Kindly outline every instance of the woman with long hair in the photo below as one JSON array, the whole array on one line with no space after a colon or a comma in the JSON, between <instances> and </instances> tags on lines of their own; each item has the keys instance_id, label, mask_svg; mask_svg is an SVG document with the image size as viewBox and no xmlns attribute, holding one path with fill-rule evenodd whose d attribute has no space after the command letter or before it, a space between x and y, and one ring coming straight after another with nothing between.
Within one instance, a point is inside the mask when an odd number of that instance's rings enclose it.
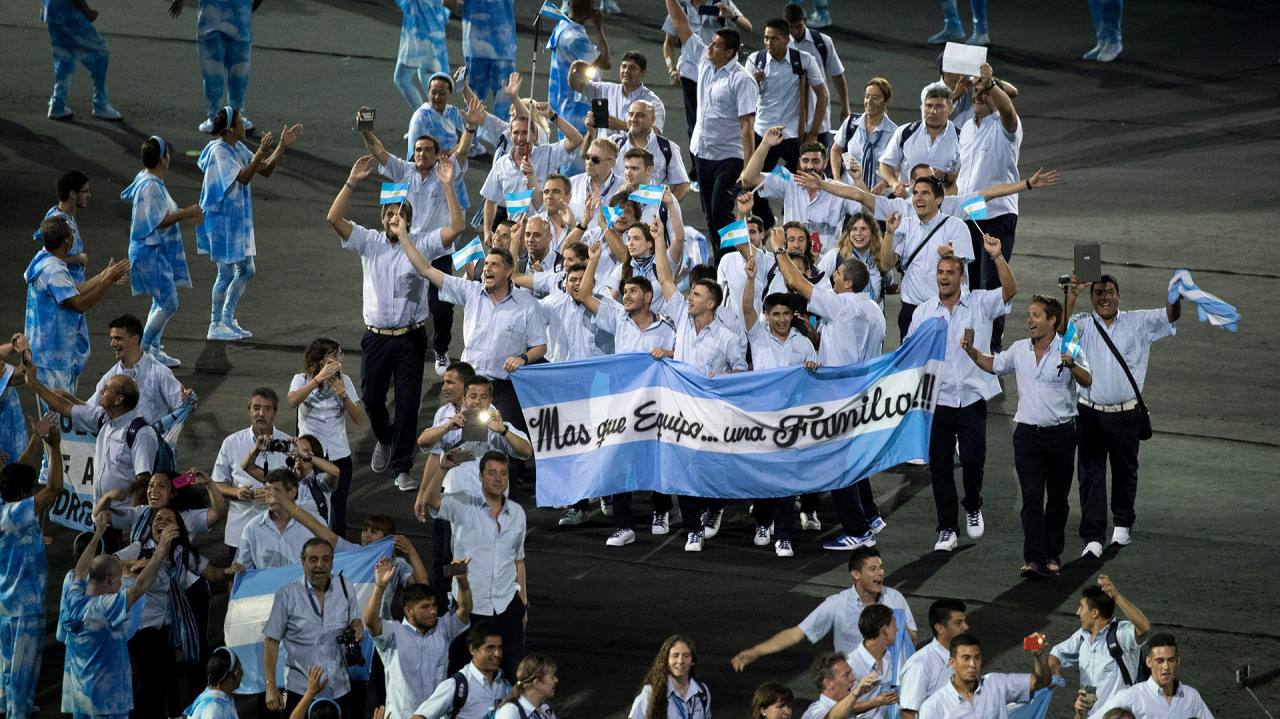
<instances>
[{"instance_id":1,"label":"woman with long hair","mask_svg":"<svg viewBox=\"0 0 1280 719\"><path fill-rule=\"evenodd\" d=\"M694 679L697 660L696 648L691 638L676 634L666 639L655 657L629 713L629 719L710 719L710 688Z\"/></svg>"},{"instance_id":2,"label":"woman with long hair","mask_svg":"<svg viewBox=\"0 0 1280 719\"><path fill-rule=\"evenodd\" d=\"M868 269L870 277L865 291L883 308L885 290L892 281L892 252L886 257L882 256L883 244L886 240L878 223L870 212L863 211L847 218L835 250L826 254L818 263L818 269L830 278L835 270L846 262L854 260L861 261ZM886 241L892 242L891 235Z\"/></svg>"},{"instance_id":3,"label":"woman with long hair","mask_svg":"<svg viewBox=\"0 0 1280 719\"><path fill-rule=\"evenodd\" d=\"M207 685L205 689L184 712L187 719L237 719L238 715L232 693L239 688L244 672L240 659L226 646L214 650L207 663Z\"/></svg>"},{"instance_id":4,"label":"woman with long hair","mask_svg":"<svg viewBox=\"0 0 1280 719\"><path fill-rule=\"evenodd\" d=\"M501 702L493 719L554 719L555 714L548 701L554 694L558 679L556 675L557 665L547 654L533 653L524 657L519 664L516 675L517 680L510 694Z\"/></svg>"},{"instance_id":5,"label":"woman with long hair","mask_svg":"<svg viewBox=\"0 0 1280 719\"><path fill-rule=\"evenodd\" d=\"M352 458L347 429L347 419L358 425L365 423L365 410L350 376L342 372L343 350L337 341L327 338L317 338L306 348L302 361L302 371L293 377L287 397L289 405L297 409L297 436L312 435L328 450L325 456L338 469L329 524L339 536L346 536L346 505L353 472ZM312 446L314 455L322 455L321 451Z\"/></svg>"},{"instance_id":6,"label":"woman with long hair","mask_svg":"<svg viewBox=\"0 0 1280 719\"><path fill-rule=\"evenodd\" d=\"M748 719L790 719L792 714L792 704L794 700L794 695L791 689L775 681L767 681L758 687L753 696L750 709L748 715Z\"/></svg>"}]
</instances>

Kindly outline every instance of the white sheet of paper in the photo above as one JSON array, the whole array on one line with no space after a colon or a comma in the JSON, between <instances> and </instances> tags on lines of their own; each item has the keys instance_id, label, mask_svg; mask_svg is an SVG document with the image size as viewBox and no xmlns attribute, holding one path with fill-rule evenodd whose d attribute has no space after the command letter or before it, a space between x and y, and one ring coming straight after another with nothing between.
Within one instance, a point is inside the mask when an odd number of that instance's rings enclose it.
<instances>
[{"instance_id":1,"label":"white sheet of paper","mask_svg":"<svg viewBox=\"0 0 1280 719\"><path fill-rule=\"evenodd\" d=\"M961 43L947 42L945 48L943 58L943 71L970 76L978 76L980 72L980 66L986 62L987 48L983 46L971 45Z\"/></svg>"}]
</instances>

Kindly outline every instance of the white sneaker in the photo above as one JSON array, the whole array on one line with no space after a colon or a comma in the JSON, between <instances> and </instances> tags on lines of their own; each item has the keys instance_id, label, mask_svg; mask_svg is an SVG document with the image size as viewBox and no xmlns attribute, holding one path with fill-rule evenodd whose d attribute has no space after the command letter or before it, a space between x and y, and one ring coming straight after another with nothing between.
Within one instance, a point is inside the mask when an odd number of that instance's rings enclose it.
<instances>
[{"instance_id":1,"label":"white sneaker","mask_svg":"<svg viewBox=\"0 0 1280 719\"><path fill-rule=\"evenodd\" d=\"M214 126L212 118L208 118L201 123L198 127L199 132L203 134L211 134Z\"/></svg>"},{"instance_id":2,"label":"white sneaker","mask_svg":"<svg viewBox=\"0 0 1280 719\"><path fill-rule=\"evenodd\" d=\"M565 511L559 522L559 526L578 526L588 521L589 515L587 511L571 507Z\"/></svg>"},{"instance_id":3,"label":"white sneaker","mask_svg":"<svg viewBox=\"0 0 1280 719\"><path fill-rule=\"evenodd\" d=\"M74 116L71 108L64 103L55 104L51 100L47 114L47 118L56 120L63 119L68 119Z\"/></svg>"},{"instance_id":4,"label":"white sneaker","mask_svg":"<svg viewBox=\"0 0 1280 719\"><path fill-rule=\"evenodd\" d=\"M789 541L784 539L785 540L780 540L775 543L775 551L777 556L782 557L794 557L794 552Z\"/></svg>"},{"instance_id":5,"label":"white sneaker","mask_svg":"<svg viewBox=\"0 0 1280 719\"><path fill-rule=\"evenodd\" d=\"M96 118L108 121L118 121L122 120L122 115L113 107L108 104L107 105L95 106L91 114Z\"/></svg>"},{"instance_id":6,"label":"white sneaker","mask_svg":"<svg viewBox=\"0 0 1280 719\"><path fill-rule=\"evenodd\" d=\"M699 532L690 532L684 549L687 552L698 552L702 551L703 537L703 533Z\"/></svg>"},{"instance_id":7,"label":"white sneaker","mask_svg":"<svg viewBox=\"0 0 1280 719\"><path fill-rule=\"evenodd\" d=\"M668 518L668 514L664 513L654 512L651 527L651 534L656 535L665 535L669 533Z\"/></svg>"},{"instance_id":8,"label":"white sneaker","mask_svg":"<svg viewBox=\"0 0 1280 719\"><path fill-rule=\"evenodd\" d=\"M388 469L392 450L391 446L377 442L372 454L370 467L372 471L379 474L385 473Z\"/></svg>"},{"instance_id":9,"label":"white sneaker","mask_svg":"<svg viewBox=\"0 0 1280 719\"><path fill-rule=\"evenodd\" d=\"M807 513L803 512L801 514L801 529L809 531L820 531L822 526L820 521L817 516L816 511Z\"/></svg>"},{"instance_id":10,"label":"white sneaker","mask_svg":"<svg viewBox=\"0 0 1280 719\"><path fill-rule=\"evenodd\" d=\"M934 551L941 551L950 552L955 550L958 545L958 539L956 533L950 530L944 530L939 533L939 537L934 547Z\"/></svg>"},{"instance_id":11,"label":"white sneaker","mask_svg":"<svg viewBox=\"0 0 1280 719\"><path fill-rule=\"evenodd\" d=\"M1102 49L1102 43L1099 41L1091 50L1087 52L1083 55L1083 59L1089 60L1093 60L1097 58L1100 53Z\"/></svg>"},{"instance_id":12,"label":"white sneaker","mask_svg":"<svg viewBox=\"0 0 1280 719\"><path fill-rule=\"evenodd\" d=\"M907 464L918 466L923 466L927 464L927 460L920 458L915 458L907 460Z\"/></svg>"},{"instance_id":13,"label":"white sneaker","mask_svg":"<svg viewBox=\"0 0 1280 719\"><path fill-rule=\"evenodd\" d=\"M437 355L435 361L435 370L438 376L443 377L450 363L450 358L446 355Z\"/></svg>"},{"instance_id":14,"label":"white sneaker","mask_svg":"<svg viewBox=\"0 0 1280 719\"><path fill-rule=\"evenodd\" d=\"M723 515L724 509L713 512L704 512L702 519L703 528L702 537L707 539L712 538L718 533Z\"/></svg>"},{"instance_id":15,"label":"white sneaker","mask_svg":"<svg viewBox=\"0 0 1280 719\"><path fill-rule=\"evenodd\" d=\"M222 323L211 323L208 329L206 337L208 340L225 341L235 341L241 339L241 335L233 329Z\"/></svg>"},{"instance_id":16,"label":"white sneaker","mask_svg":"<svg viewBox=\"0 0 1280 719\"><path fill-rule=\"evenodd\" d=\"M614 516L613 504L613 500L612 496L600 497L600 504L603 515L610 518Z\"/></svg>"},{"instance_id":17,"label":"white sneaker","mask_svg":"<svg viewBox=\"0 0 1280 719\"><path fill-rule=\"evenodd\" d=\"M150 354L156 361L165 366L171 368L175 368L181 366L181 361L168 355L164 351L161 346L157 345L150 348Z\"/></svg>"},{"instance_id":18,"label":"white sneaker","mask_svg":"<svg viewBox=\"0 0 1280 719\"><path fill-rule=\"evenodd\" d=\"M606 541L606 546L623 546L635 542L635 532L630 529L620 528L615 530L611 536Z\"/></svg>"},{"instance_id":19,"label":"white sneaker","mask_svg":"<svg viewBox=\"0 0 1280 719\"><path fill-rule=\"evenodd\" d=\"M1098 542L1094 541L1087 544L1082 552L1081 557L1091 556L1095 558L1100 558L1103 551L1102 545Z\"/></svg>"},{"instance_id":20,"label":"white sneaker","mask_svg":"<svg viewBox=\"0 0 1280 719\"><path fill-rule=\"evenodd\" d=\"M1112 43L1108 42L1103 44L1097 56L1097 61L1102 62L1110 62L1116 59L1123 49L1122 43Z\"/></svg>"},{"instance_id":21,"label":"white sneaker","mask_svg":"<svg viewBox=\"0 0 1280 719\"><path fill-rule=\"evenodd\" d=\"M977 539L983 536L985 527L982 512L979 510L975 512L966 512L966 528L967 536L972 539Z\"/></svg>"},{"instance_id":22,"label":"white sneaker","mask_svg":"<svg viewBox=\"0 0 1280 719\"><path fill-rule=\"evenodd\" d=\"M1116 526L1114 529L1111 543L1123 546L1128 546L1131 542L1131 528Z\"/></svg>"},{"instance_id":23,"label":"white sneaker","mask_svg":"<svg viewBox=\"0 0 1280 719\"><path fill-rule=\"evenodd\" d=\"M241 118L242 122L245 132L249 132L253 130L254 126L254 123L241 113Z\"/></svg>"},{"instance_id":24,"label":"white sneaker","mask_svg":"<svg viewBox=\"0 0 1280 719\"><path fill-rule=\"evenodd\" d=\"M769 527L757 526L754 538L754 544L757 546L766 546L770 544L771 538L771 533Z\"/></svg>"},{"instance_id":25,"label":"white sneaker","mask_svg":"<svg viewBox=\"0 0 1280 719\"><path fill-rule=\"evenodd\" d=\"M408 472L401 472L396 475L395 484L400 491L405 492L415 491L418 487L418 481L412 477Z\"/></svg>"},{"instance_id":26,"label":"white sneaker","mask_svg":"<svg viewBox=\"0 0 1280 719\"><path fill-rule=\"evenodd\" d=\"M249 338L253 336L252 332L245 329L239 325L237 320L233 317L230 321L225 322L226 326L233 331L238 333L241 338Z\"/></svg>"}]
</instances>

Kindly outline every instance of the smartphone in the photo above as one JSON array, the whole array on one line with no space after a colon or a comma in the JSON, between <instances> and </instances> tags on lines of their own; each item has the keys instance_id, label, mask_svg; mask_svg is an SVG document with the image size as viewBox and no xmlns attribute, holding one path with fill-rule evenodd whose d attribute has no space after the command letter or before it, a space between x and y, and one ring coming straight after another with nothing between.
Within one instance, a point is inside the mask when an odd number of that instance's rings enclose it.
<instances>
[{"instance_id":1,"label":"smartphone","mask_svg":"<svg viewBox=\"0 0 1280 719\"><path fill-rule=\"evenodd\" d=\"M708 2L702 5L697 6L698 14L706 16L719 16L720 12L720 8L718 4L712 2Z\"/></svg>"},{"instance_id":2,"label":"smartphone","mask_svg":"<svg viewBox=\"0 0 1280 719\"><path fill-rule=\"evenodd\" d=\"M479 441L483 442L488 440L488 423L490 419L490 412L483 410L469 410L464 413L466 422L461 431L461 442Z\"/></svg>"},{"instance_id":3,"label":"smartphone","mask_svg":"<svg viewBox=\"0 0 1280 719\"><path fill-rule=\"evenodd\" d=\"M1024 651L1038 651L1044 648L1044 638L1039 636L1032 635L1024 638L1023 647Z\"/></svg>"},{"instance_id":4,"label":"smartphone","mask_svg":"<svg viewBox=\"0 0 1280 719\"><path fill-rule=\"evenodd\" d=\"M1095 686L1084 686L1080 689L1084 692L1084 700L1086 705L1091 706L1097 701L1096 688Z\"/></svg>"},{"instance_id":5,"label":"smartphone","mask_svg":"<svg viewBox=\"0 0 1280 719\"><path fill-rule=\"evenodd\" d=\"M455 461L462 463L473 461L475 459L475 455L474 451L466 449L455 449L450 452L451 458Z\"/></svg>"},{"instance_id":6,"label":"smartphone","mask_svg":"<svg viewBox=\"0 0 1280 719\"><path fill-rule=\"evenodd\" d=\"M820 254L822 250L822 244L819 232L810 232L810 250L816 255Z\"/></svg>"},{"instance_id":7,"label":"smartphone","mask_svg":"<svg viewBox=\"0 0 1280 719\"><path fill-rule=\"evenodd\" d=\"M1101 279L1101 270L1100 247L1098 243L1076 244L1074 250L1075 270L1077 281L1083 283L1096 282Z\"/></svg>"},{"instance_id":8,"label":"smartphone","mask_svg":"<svg viewBox=\"0 0 1280 719\"><path fill-rule=\"evenodd\" d=\"M366 107L361 107L357 115L357 127L358 131L372 131L376 112L374 108Z\"/></svg>"},{"instance_id":9,"label":"smartphone","mask_svg":"<svg viewBox=\"0 0 1280 719\"><path fill-rule=\"evenodd\" d=\"M966 328L964 331L964 339L971 347L974 340L974 328Z\"/></svg>"},{"instance_id":10,"label":"smartphone","mask_svg":"<svg viewBox=\"0 0 1280 719\"><path fill-rule=\"evenodd\" d=\"M607 130L609 126L609 119L610 117L608 104L608 100L604 98L591 99L591 112L593 116L595 127L599 130Z\"/></svg>"},{"instance_id":11,"label":"smartphone","mask_svg":"<svg viewBox=\"0 0 1280 719\"><path fill-rule=\"evenodd\" d=\"M449 578L461 575L466 573L467 566L465 562L455 562L444 565L441 570L443 575L444 576Z\"/></svg>"},{"instance_id":12,"label":"smartphone","mask_svg":"<svg viewBox=\"0 0 1280 719\"><path fill-rule=\"evenodd\" d=\"M172 484L174 489L179 489L190 485L195 482L195 475L191 473L185 473L173 479Z\"/></svg>"}]
</instances>

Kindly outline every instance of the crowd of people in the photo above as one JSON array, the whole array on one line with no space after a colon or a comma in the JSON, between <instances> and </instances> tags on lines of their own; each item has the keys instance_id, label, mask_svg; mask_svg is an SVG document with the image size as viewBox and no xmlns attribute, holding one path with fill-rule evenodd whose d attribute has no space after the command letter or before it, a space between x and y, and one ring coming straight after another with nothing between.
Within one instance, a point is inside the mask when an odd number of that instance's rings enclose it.
<instances>
[{"instance_id":1,"label":"crowd of people","mask_svg":"<svg viewBox=\"0 0 1280 719\"><path fill-rule=\"evenodd\" d=\"M525 510L509 497L511 483L535 483L536 455L511 377L527 365L638 352L681 362L706 377L782 367L842 367L888 351L886 299L898 294L898 341L941 318L948 337L926 457L937 513L935 552L982 538L988 403L1012 374L1018 388L1013 448L1022 495L1022 577L1057 574L1067 555L1068 494L1078 475L1083 557L1134 541L1139 440L1147 429L1141 395L1151 342L1175 333L1181 303L1122 312L1118 278L1063 282L1065 301L1034 293L1026 307L1028 338L1005 343L1005 321L1022 286L1043 284L1012 269L1021 194L1055 186L1057 172L1020 173L1019 91L984 63L976 77L944 72L920 92L920 119L897 125L888 115L894 87L884 76L865 79L862 112L852 110L844 65L823 26L833 21L826 0L784 6L776 18L747 18L731 0L665 0L665 79L682 89L689 148L663 134L677 119L646 84L648 57L632 49L622 54L615 83L604 19L617 5L578 0L542 10L552 57L547 101L521 95L512 0L400 0L404 20L394 82L413 110L404 159L393 155L363 111L357 118L364 147L326 215L343 247L361 258L363 333L358 381L337 341L317 337L302 353L285 395L297 431L277 427L280 395L265 385L247 397L247 427L224 438L211 470L181 470L166 431L195 411L197 396L174 377L162 332L178 308L177 287L191 287L180 224L195 224L197 249L217 263L207 341L250 338L235 312L255 268L252 179L270 176L304 131L299 123L246 143L254 126L244 114L254 9L248 0L199 0L198 46L208 108L199 130L214 136L197 160L205 179L197 201L182 208L164 186L173 148L154 135L138 149L143 168L121 197L133 204L128 257L92 275L75 214L90 201L90 177L74 168L61 173L29 267L25 330L0 347L0 557L0 670L8 719L30 717L44 642L48 580L41 518L71 487L60 448L64 428L94 436L92 506L62 590L56 638L66 645L61 711L83 716L234 718L245 663L209 624L210 597L246 571L297 565L303 576L276 591L265 627L259 712L298 719L374 716L380 719L551 719L557 663L524 647L529 608ZM1078 632L1055 646L1029 635L1030 673L982 673L982 645L958 598L933 601L922 638L906 596L888 586L876 543L888 526L866 477L851 475L829 496L840 531L823 549L849 552L850 588L826 599L802 622L736 654L732 668L831 634L835 649L815 656L810 672L818 695L803 719L1002 717L1078 665L1077 717L1212 717L1198 693L1177 681L1178 647L1103 575L1080 595ZM639 526L665 536L679 518L686 551L697 552L721 530L724 499L653 493L641 524L630 491L562 507L564 532L585 523L597 501L612 523L606 546L634 544ZM710 719L711 691L697 676L695 640L678 634L662 643L630 709L632 719ZM118 120L105 89L107 51L84 2L48 0L46 8L58 79L48 117L68 118L67 83L78 59L95 78L94 116ZM355 470L351 426L367 422L376 441L369 469L412 497L415 518L433 525L429 562L386 514L364 515L358 544L349 541L348 498ZM819 494L753 500L754 544L792 558L796 532L822 529ZM106 324L116 364L79 400L90 344L88 315L115 285L152 299L146 318L124 313ZM393 537L395 557L378 560L367 602L333 568L335 555ZM768 681L751 698L751 717L789 719L795 697L787 685ZM1098 0L1099 61L1119 54L1118 1ZM429 427L417 422L427 364L441 376L440 406ZM353 197L370 197L375 175L384 180L377 224L349 220ZM443 37L451 11L462 16L464 66L451 71ZM232 562L215 567L191 541L220 527ZM930 41L964 40L954 0L942 0L946 29ZM475 203L466 189L474 159L493 158ZM973 44L987 44L986 5L975 0ZM462 356L450 356L455 307L463 312ZM349 665L362 644L377 651L364 674ZM33 393L41 413L24 421L19 386ZM698 193L702 217L686 217L681 201ZM762 49L744 52L759 22ZM1083 292L1093 311L1074 313Z\"/></svg>"}]
</instances>

